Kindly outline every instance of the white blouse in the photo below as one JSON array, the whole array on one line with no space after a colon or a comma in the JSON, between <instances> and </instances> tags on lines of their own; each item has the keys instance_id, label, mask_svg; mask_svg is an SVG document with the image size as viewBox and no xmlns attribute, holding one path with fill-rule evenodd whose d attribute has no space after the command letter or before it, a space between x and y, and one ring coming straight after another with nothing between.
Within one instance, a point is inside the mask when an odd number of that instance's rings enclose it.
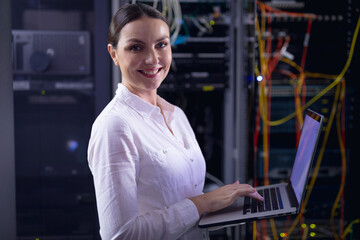
<instances>
[{"instance_id":1,"label":"white blouse","mask_svg":"<svg viewBox=\"0 0 360 240\"><path fill-rule=\"evenodd\" d=\"M197 227L199 216L196 206L188 198L202 194L205 177L205 161L192 129L183 111L158 96L157 103L160 108L150 104L133 94L123 85L119 83L116 95L94 122L88 148L88 161L94 180L101 236L103 240L114 239L137 239L142 240L169 239L208 239L208 232ZM173 135L166 125L160 107L165 115L166 121L173 132Z\"/></svg>"}]
</instances>

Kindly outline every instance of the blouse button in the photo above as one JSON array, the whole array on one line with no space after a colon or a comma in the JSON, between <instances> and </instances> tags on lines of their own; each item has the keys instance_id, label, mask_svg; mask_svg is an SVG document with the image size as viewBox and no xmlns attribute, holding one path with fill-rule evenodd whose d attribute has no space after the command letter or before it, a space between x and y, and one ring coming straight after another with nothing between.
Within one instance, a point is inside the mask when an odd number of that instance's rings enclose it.
<instances>
[{"instance_id":1,"label":"blouse button","mask_svg":"<svg viewBox=\"0 0 360 240\"><path fill-rule=\"evenodd\" d=\"M197 188L197 186L199 185L195 184L195 188Z\"/></svg>"},{"instance_id":2,"label":"blouse button","mask_svg":"<svg viewBox=\"0 0 360 240\"><path fill-rule=\"evenodd\" d=\"M165 154L167 153L167 150L165 150L161 151Z\"/></svg>"},{"instance_id":3,"label":"blouse button","mask_svg":"<svg viewBox=\"0 0 360 240\"><path fill-rule=\"evenodd\" d=\"M194 161L191 157L190 160L192 163Z\"/></svg>"}]
</instances>

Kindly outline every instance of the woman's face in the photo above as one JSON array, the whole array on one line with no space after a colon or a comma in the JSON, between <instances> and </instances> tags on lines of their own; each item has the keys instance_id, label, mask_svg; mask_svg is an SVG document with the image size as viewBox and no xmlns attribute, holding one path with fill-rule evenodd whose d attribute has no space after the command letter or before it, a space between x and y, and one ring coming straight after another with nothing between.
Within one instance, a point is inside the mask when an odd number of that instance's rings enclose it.
<instances>
[{"instance_id":1,"label":"woman's face","mask_svg":"<svg viewBox=\"0 0 360 240\"><path fill-rule=\"evenodd\" d=\"M113 49L109 43L108 48L109 52L116 65L119 65L122 75L122 83L130 89L134 93L139 95L150 92L155 92L167 75L170 67L172 58L171 54L170 37L168 25L160 19L148 17L143 17L125 25L120 32L119 41L117 45L117 49Z\"/></svg>"}]
</instances>

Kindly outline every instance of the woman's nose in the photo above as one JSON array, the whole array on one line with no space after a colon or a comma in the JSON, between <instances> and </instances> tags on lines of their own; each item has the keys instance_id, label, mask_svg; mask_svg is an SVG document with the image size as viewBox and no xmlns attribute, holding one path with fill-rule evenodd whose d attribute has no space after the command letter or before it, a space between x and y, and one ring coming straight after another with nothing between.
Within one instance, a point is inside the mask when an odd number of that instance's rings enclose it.
<instances>
[{"instance_id":1,"label":"woman's nose","mask_svg":"<svg viewBox=\"0 0 360 240\"><path fill-rule=\"evenodd\" d=\"M145 63L148 64L157 64L158 62L158 54L155 49L149 49L146 54Z\"/></svg>"}]
</instances>

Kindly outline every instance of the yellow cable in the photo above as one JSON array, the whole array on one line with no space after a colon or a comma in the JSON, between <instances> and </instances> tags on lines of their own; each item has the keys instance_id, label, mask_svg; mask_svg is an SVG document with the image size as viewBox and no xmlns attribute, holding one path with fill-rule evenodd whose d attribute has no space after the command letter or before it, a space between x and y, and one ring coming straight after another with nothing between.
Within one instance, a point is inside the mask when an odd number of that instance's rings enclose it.
<instances>
[{"instance_id":1,"label":"yellow cable","mask_svg":"<svg viewBox=\"0 0 360 240\"><path fill-rule=\"evenodd\" d=\"M269 167L269 152L268 133L268 127L264 121L263 122L263 145L264 165L264 183L265 185L269 185L268 173ZM262 103L263 101L262 108L263 112L266 119L268 119L267 106L267 96L266 92L265 95L263 92L262 97ZM262 87L263 91L265 91L265 87L263 85Z\"/></svg>"},{"instance_id":2,"label":"yellow cable","mask_svg":"<svg viewBox=\"0 0 360 240\"><path fill-rule=\"evenodd\" d=\"M256 29L259 48L259 53L260 63L261 69L260 69L263 79L260 83L259 92L259 109L261 113L261 115L265 115L266 119L267 117L267 107L266 80L266 62L264 56L264 43L262 39L263 33L265 26L264 18L262 15L262 28L261 30L259 22L257 18L255 20ZM267 127L268 126L264 125L263 136L263 141L264 163L264 177L265 185L269 184L268 183L267 174L266 174L268 155L267 131ZM262 5L262 7L262 13L264 10Z\"/></svg>"},{"instance_id":3,"label":"yellow cable","mask_svg":"<svg viewBox=\"0 0 360 240\"><path fill-rule=\"evenodd\" d=\"M305 224L304 223L305 227L302 229L304 229L303 236L302 235L302 240L306 240L306 238L308 234L308 230L309 230L307 225Z\"/></svg>"},{"instance_id":4,"label":"yellow cable","mask_svg":"<svg viewBox=\"0 0 360 240\"><path fill-rule=\"evenodd\" d=\"M330 132L334 117L336 112L336 108L340 92L340 84L338 84L336 90L334 100L330 115L323 140L322 145L319 152L315 167L314 168L313 175L310 182L301 208L301 212L302 214L308 202L311 193L315 183L320 167L324 153L327 142ZM295 219L292 224L287 233L287 239L291 234L298 223L301 216L301 214L299 214Z\"/></svg>"},{"instance_id":5,"label":"yellow cable","mask_svg":"<svg viewBox=\"0 0 360 240\"><path fill-rule=\"evenodd\" d=\"M282 61L289 64L289 65L293 67L299 72L301 71L301 67L293 61L287 58L283 57L279 60Z\"/></svg>"},{"instance_id":6,"label":"yellow cable","mask_svg":"<svg viewBox=\"0 0 360 240\"><path fill-rule=\"evenodd\" d=\"M342 238L343 238L344 240L347 235L348 234L352 232L352 228L353 224L355 224L360 223L360 219L356 219L354 220L348 225L343 234Z\"/></svg>"},{"instance_id":7,"label":"yellow cable","mask_svg":"<svg viewBox=\"0 0 360 240\"><path fill-rule=\"evenodd\" d=\"M269 172L269 151L268 134L268 127L264 122L263 127L263 146L264 164L264 185L269 185L268 170ZM264 106L264 111L267 112L267 106L268 105ZM264 115L267 116L267 113Z\"/></svg>"},{"instance_id":8,"label":"yellow cable","mask_svg":"<svg viewBox=\"0 0 360 240\"><path fill-rule=\"evenodd\" d=\"M303 83L305 80L304 70L302 69L301 69L299 77L298 85L297 94L298 92L298 96L301 92L302 87Z\"/></svg>"},{"instance_id":9,"label":"yellow cable","mask_svg":"<svg viewBox=\"0 0 360 240\"><path fill-rule=\"evenodd\" d=\"M300 87L300 82L298 82L296 90L295 97L295 109L296 115L298 122L300 125L300 130L303 124L303 119L301 103L299 92L298 90L302 87Z\"/></svg>"},{"instance_id":10,"label":"yellow cable","mask_svg":"<svg viewBox=\"0 0 360 240\"><path fill-rule=\"evenodd\" d=\"M263 148L264 168L264 184L267 185L269 184L268 174L269 166L269 152L268 133L268 127L263 120ZM268 119L267 104L267 99L266 86L264 80L260 85L260 98L259 102L260 108L260 112L262 112L266 119Z\"/></svg>"},{"instance_id":11,"label":"yellow cable","mask_svg":"<svg viewBox=\"0 0 360 240\"><path fill-rule=\"evenodd\" d=\"M339 83L345 74L349 67L353 56L357 38L360 26L360 16L359 16L352 40L352 41L348 58L346 63L340 74L339 74L333 82L321 91L315 96L311 99L303 106L302 105L302 110L306 109L329 91ZM294 112L290 114L281 119L273 121L268 121L265 117L264 119L263 113L261 116L264 122L271 126L275 126L280 125L284 123L293 118L296 114L296 112Z\"/></svg>"},{"instance_id":12,"label":"yellow cable","mask_svg":"<svg viewBox=\"0 0 360 240\"><path fill-rule=\"evenodd\" d=\"M331 79L337 79L335 78L339 75L335 75L320 73L314 73L306 71L304 71L305 78L306 77L318 78ZM282 61L289 64L289 65L293 67L298 71L300 72L301 68L300 66L293 61L287 58L282 57L280 60L281 61Z\"/></svg>"},{"instance_id":13,"label":"yellow cable","mask_svg":"<svg viewBox=\"0 0 360 240\"><path fill-rule=\"evenodd\" d=\"M278 237L276 229L275 222L273 218L271 218L270 221L271 226L272 230L272 235L273 233L274 240L278 240Z\"/></svg>"},{"instance_id":14,"label":"yellow cable","mask_svg":"<svg viewBox=\"0 0 360 240\"><path fill-rule=\"evenodd\" d=\"M254 69L255 75L256 77L261 75L259 70L257 65L256 67L255 65L255 71Z\"/></svg>"},{"instance_id":15,"label":"yellow cable","mask_svg":"<svg viewBox=\"0 0 360 240\"><path fill-rule=\"evenodd\" d=\"M341 130L340 115L341 117L341 101L338 103L337 114L336 122L337 124L337 131L338 139L340 147L341 155L342 166L341 185L335 201L332 208L331 213L330 221L331 225L331 229L333 233L336 240L340 239L339 238L338 234L336 233L334 221L336 209L337 209L338 203L344 190L346 174L346 158L345 147L343 143L343 140ZM344 98L345 92L345 84L342 88L340 98L341 100Z\"/></svg>"},{"instance_id":16,"label":"yellow cable","mask_svg":"<svg viewBox=\"0 0 360 240\"><path fill-rule=\"evenodd\" d=\"M322 73L313 73L305 71L305 76L307 77L316 78L331 79L336 79L337 75L326 74Z\"/></svg>"},{"instance_id":17,"label":"yellow cable","mask_svg":"<svg viewBox=\"0 0 360 240\"><path fill-rule=\"evenodd\" d=\"M257 35L259 46L259 53L260 63L261 69L260 69L263 79L260 84L259 89L259 109L262 115L264 115L267 120L268 118L268 109L267 101L268 97L267 94L266 79L267 67L268 63L264 56L265 48L265 41L263 41L261 37L265 35L265 23L264 12L265 10L263 6L261 6L262 18L262 28L260 29L259 22L256 17L256 25ZM268 127L263 121L263 143L264 165L264 184L267 185L269 184L268 174L269 168L269 152L268 131ZM259 69L255 66L255 73L260 74ZM277 237L276 230L273 226L272 228L275 233L274 237ZM253 238L256 238L256 231L253 234ZM256 226L256 225L252 228L256 230Z\"/></svg>"},{"instance_id":18,"label":"yellow cable","mask_svg":"<svg viewBox=\"0 0 360 240\"><path fill-rule=\"evenodd\" d=\"M256 234L257 236L256 232L257 224L256 226L256 221L253 221L253 235L252 233L253 240L256 240Z\"/></svg>"},{"instance_id":19,"label":"yellow cable","mask_svg":"<svg viewBox=\"0 0 360 240\"><path fill-rule=\"evenodd\" d=\"M255 24L257 33L257 37L259 49L259 54L260 68L260 72L263 77L263 82L265 79L265 70L266 66L264 58L264 47L262 39L262 35L259 23L258 18L255 18Z\"/></svg>"},{"instance_id":20,"label":"yellow cable","mask_svg":"<svg viewBox=\"0 0 360 240\"><path fill-rule=\"evenodd\" d=\"M261 41L262 46L262 50L264 54L265 52L265 27L266 29L265 7L264 5L260 5L261 15L261 36L264 37L264 40ZM263 61L262 72L263 76L266 76L268 71L267 65L268 67L268 62L269 56L266 57L263 53Z\"/></svg>"}]
</instances>

